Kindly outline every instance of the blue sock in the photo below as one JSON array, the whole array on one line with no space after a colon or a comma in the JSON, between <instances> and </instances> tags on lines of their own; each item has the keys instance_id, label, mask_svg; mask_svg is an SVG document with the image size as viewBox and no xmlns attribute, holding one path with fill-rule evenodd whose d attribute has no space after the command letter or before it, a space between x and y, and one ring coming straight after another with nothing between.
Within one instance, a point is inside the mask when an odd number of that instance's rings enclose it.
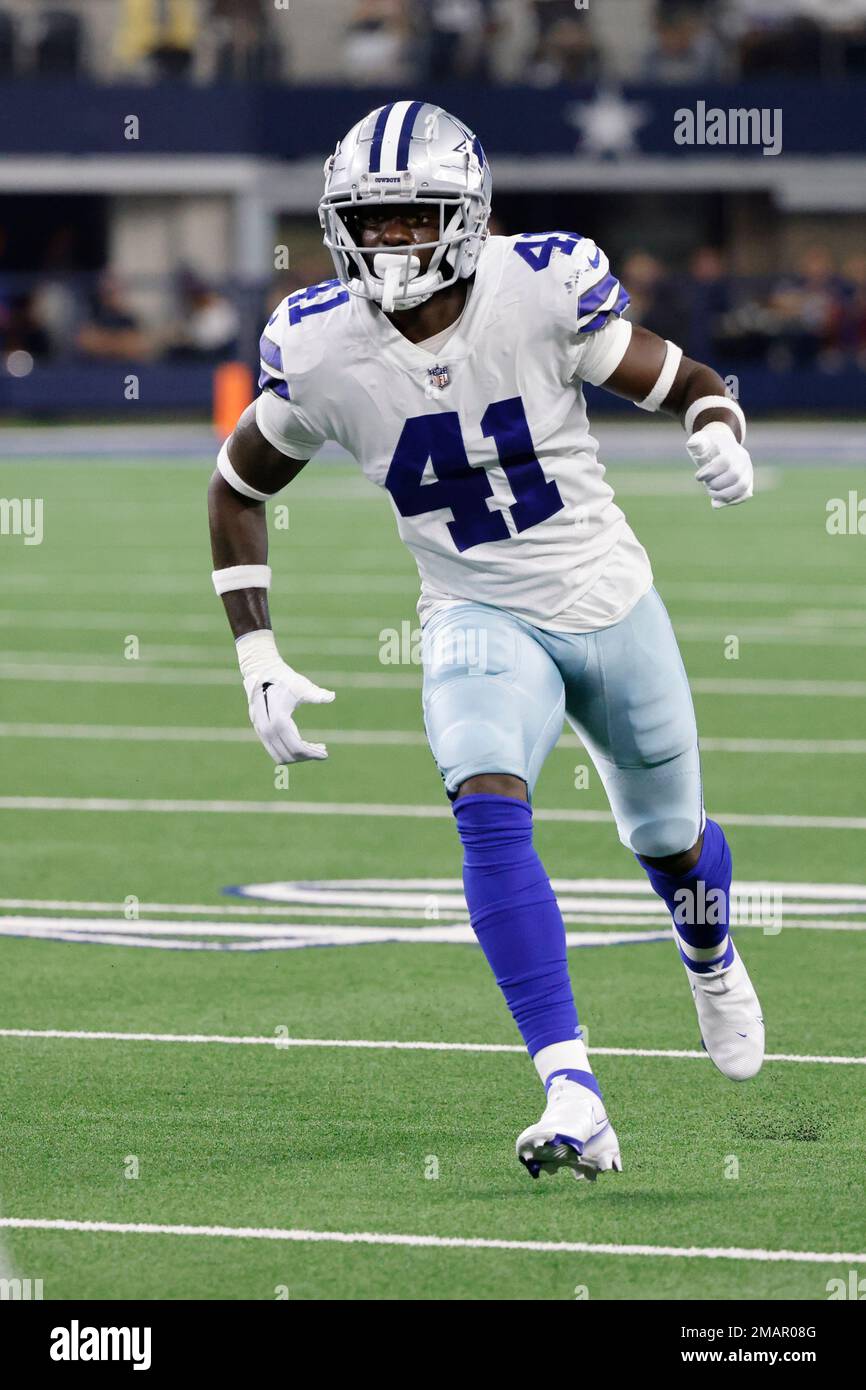
<instances>
[{"instance_id":1,"label":"blue sock","mask_svg":"<svg viewBox=\"0 0 866 1390\"><path fill-rule=\"evenodd\" d=\"M708 973L728 966L733 958L733 947L729 935L729 894L732 876L732 862L730 850L721 827L708 818L705 828L702 847L698 863L683 875L669 874L649 864L640 855L636 856L646 871L653 889L666 903L674 920L681 957L688 968L696 973Z\"/></svg>"},{"instance_id":2,"label":"blue sock","mask_svg":"<svg viewBox=\"0 0 866 1390\"><path fill-rule=\"evenodd\" d=\"M458 798L453 807L464 850L464 887L473 928L531 1056L547 1045L579 1037L578 1021L567 965L564 922L550 882L532 843L532 811L529 803L498 795L477 794Z\"/></svg>"}]
</instances>

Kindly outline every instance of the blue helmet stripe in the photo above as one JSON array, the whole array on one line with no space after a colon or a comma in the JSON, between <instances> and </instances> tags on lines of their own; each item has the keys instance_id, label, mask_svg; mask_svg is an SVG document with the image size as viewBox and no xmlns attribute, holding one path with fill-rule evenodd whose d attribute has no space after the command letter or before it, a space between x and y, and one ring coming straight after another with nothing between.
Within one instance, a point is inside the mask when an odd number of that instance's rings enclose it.
<instances>
[{"instance_id":1,"label":"blue helmet stripe","mask_svg":"<svg viewBox=\"0 0 866 1390\"><path fill-rule=\"evenodd\" d=\"M394 103L390 103L380 110L374 130L371 148L369 172L380 172L382 145L388 118L393 107Z\"/></svg>"},{"instance_id":2,"label":"blue helmet stripe","mask_svg":"<svg viewBox=\"0 0 866 1390\"><path fill-rule=\"evenodd\" d=\"M419 101L412 101L404 117L399 136L395 169L400 171L408 168L410 141L416 118L423 104Z\"/></svg>"}]
</instances>

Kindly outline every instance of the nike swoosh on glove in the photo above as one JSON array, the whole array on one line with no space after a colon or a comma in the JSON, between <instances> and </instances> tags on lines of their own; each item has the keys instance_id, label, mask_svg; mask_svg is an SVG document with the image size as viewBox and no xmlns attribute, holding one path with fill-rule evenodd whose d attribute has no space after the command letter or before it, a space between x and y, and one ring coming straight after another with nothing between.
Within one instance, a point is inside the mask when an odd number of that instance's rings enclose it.
<instances>
[{"instance_id":1,"label":"nike swoosh on glove","mask_svg":"<svg viewBox=\"0 0 866 1390\"><path fill-rule=\"evenodd\" d=\"M736 439L730 427L721 421L713 421L691 435L685 445L693 463L698 466L694 477L706 487L714 508L735 504L751 498L753 494L753 467L749 453Z\"/></svg>"},{"instance_id":2,"label":"nike swoosh on glove","mask_svg":"<svg viewBox=\"0 0 866 1390\"><path fill-rule=\"evenodd\" d=\"M335 692L319 687L284 662L280 661L261 675L244 679L251 722L262 743L277 765L308 760L324 760L328 757L326 745L305 741L293 718L294 711L301 703L326 704L334 700Z\"/></svg>"}]
</instances>

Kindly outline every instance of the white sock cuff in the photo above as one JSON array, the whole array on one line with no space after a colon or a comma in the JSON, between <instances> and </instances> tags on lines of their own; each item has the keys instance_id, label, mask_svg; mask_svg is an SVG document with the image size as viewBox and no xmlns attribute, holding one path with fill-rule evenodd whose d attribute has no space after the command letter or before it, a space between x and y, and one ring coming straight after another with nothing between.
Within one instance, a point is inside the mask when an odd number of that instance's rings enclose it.
<instances>
[{"instance_id":1,"label":"white sock cuff","mask_svg":"<svg viewBox=\"0 0 866 1390\"><path fill-rule=\"evenodd\" d=\"M574 1039L548 1045L537 1052L532 1060L542 1081L545 1085L550 1075L557 1071L569 1070L592 1071L585 1044L582 1039Z\"/></svg>"},{"instance_id":2,"label":"white sock cuff","mask_svg":"<svg viewBox=\"0 0 866 1390\"><path fill-rule=\"evenodd\" d=\"M689 944L674 927L674 934L676 942L682 954L695 963L707 963L723 957L727 950L730 937L727 931L721 942L708 947L695 947Z\"/></svg>"}]
</instances>

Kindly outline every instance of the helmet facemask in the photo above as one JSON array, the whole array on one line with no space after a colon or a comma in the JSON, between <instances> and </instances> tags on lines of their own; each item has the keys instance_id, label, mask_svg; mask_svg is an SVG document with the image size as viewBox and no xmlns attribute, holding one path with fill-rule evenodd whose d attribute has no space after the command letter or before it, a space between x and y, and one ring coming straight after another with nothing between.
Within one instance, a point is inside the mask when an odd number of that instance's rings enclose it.
<instances>
[{"instance_id":1,"label":"helmet facemask","mask_svg":"<svg viewBox=\"0 0 866 1390\"><path fill-rule=\"evenodd\" d=\"M351 198L324 195L319 210L325 246L331 251L338 277L351 292L378 303L385 313L417 307L436 292L473 273L485 232L490 209L481 193L470 191L462 194L420 197L395 191L386 193L381 189L353 191ZM357 215L368 209L407 208L418 206L439 206L439 234L437 240L397 247L358 245L359 229ZM422 274L420 252L433 250L427 269Z\"/></svg>"}]
</instances>

